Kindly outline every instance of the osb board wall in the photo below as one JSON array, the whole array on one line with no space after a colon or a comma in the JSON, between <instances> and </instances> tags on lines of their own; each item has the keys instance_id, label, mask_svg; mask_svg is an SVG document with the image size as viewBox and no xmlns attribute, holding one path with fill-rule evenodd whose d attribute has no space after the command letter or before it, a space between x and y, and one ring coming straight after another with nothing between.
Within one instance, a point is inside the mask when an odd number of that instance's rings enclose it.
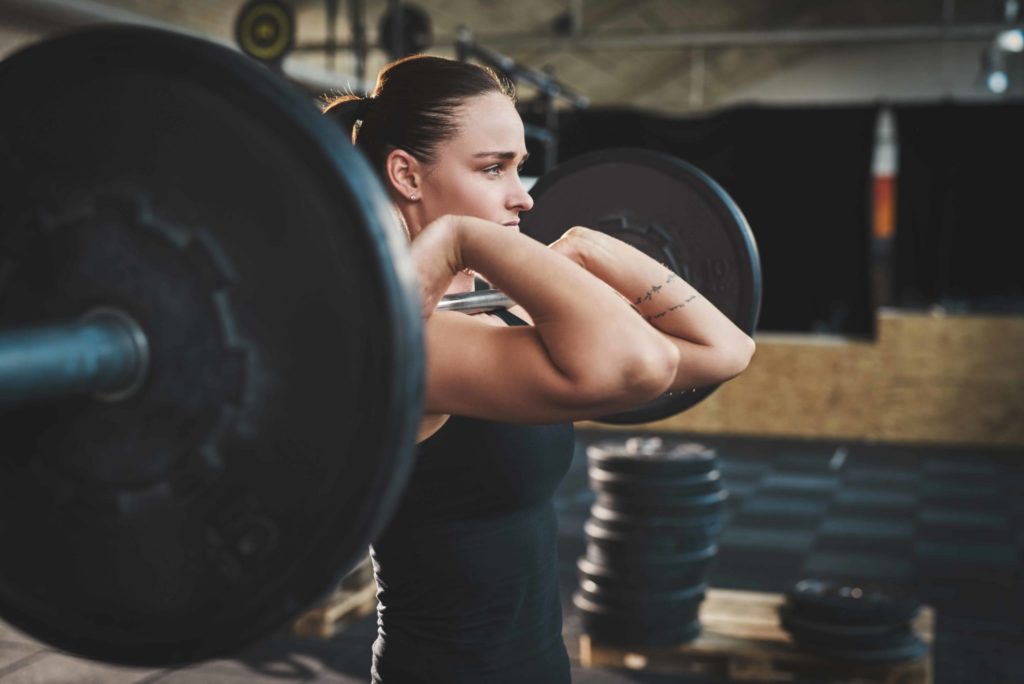
<instances>
[{"instance_id":1,"label":"osb board wall","mask_svg":"<svg viewBox=\"0 0 1024 684\"><path fill-rule=\"evenodd\" d=\"M883 310L879 315L877 341L861 342L805 336L757 335L757 354L744 374L721 387L716 393L689 411L665 420L627 428L745 435L870 440L902 442L1024 446L1024 317L1002 316L944 315ZM608 427L584 422L585 428Z\"/></svg>"}]
</instances>

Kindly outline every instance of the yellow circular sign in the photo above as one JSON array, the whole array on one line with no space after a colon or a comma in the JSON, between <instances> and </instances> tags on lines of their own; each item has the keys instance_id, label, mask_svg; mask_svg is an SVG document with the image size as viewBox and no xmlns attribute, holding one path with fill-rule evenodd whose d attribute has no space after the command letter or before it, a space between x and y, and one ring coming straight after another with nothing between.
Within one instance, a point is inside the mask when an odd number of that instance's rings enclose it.
<instances>
[{"instance_id":1,"label":"yellow circular sign","mask_svg":"<svg viewBox=\"0 0 1024 684\"><path fill-rule=\"evenodd\" d=\"M236 25L236 39L243 52L252 57L266 61L276 61L281 59L291 47L294 34L294 25L290 11L280 3L272 0L256 0L246 4L239 15Z\"/></svg>"}]
</instances>

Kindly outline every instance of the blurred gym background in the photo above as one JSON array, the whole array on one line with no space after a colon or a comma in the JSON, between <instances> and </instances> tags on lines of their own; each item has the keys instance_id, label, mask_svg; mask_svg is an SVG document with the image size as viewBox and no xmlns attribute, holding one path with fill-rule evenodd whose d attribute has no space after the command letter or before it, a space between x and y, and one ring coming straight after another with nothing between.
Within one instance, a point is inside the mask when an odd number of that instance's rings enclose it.
<instances>
[{"instance_id":1,"label":"blurred gym background","mask_svg":"<svg viewBox=\"0 0 1024 684\"><path fill-rule=\"evenodd\" d=\"M0 0L0 57L55 33L95 23L146 24L199 35L245 51L317 98L335 92L366 92L376 71L394 57L421 51L487 63L516 82L532 155L526 174L534 178L579 153L628 145L672 153L707 171L738 201L757 237L765 286L756 358L747 372L687 413L625 431L591 423L579 425L577 458L559 493L566 634L577 682L771 680L767 674L659 670L640 658L618 668L596 667L579 651L579 618L571 602L590 502L584 448L593 442L644 434L697 441L717 451L728 498L726 523L710 575L713 587L773 594L801 577L851 576L909 586L936 612L930 667L925 682L1012 682L1024 680L1024 404L1024 271L1020 257L1024 179L1024 9L1014 0L429 0L278 0ZM320 627L286 631L233 658L176 670L149 671L103 666L56 653L0 625L0 681L179 682L366 681L375 621L346 609L310 617ZM365 596L366 574L338 596ZM810 681L847 681L841 666Z\"/></svg>"}]
</instances>

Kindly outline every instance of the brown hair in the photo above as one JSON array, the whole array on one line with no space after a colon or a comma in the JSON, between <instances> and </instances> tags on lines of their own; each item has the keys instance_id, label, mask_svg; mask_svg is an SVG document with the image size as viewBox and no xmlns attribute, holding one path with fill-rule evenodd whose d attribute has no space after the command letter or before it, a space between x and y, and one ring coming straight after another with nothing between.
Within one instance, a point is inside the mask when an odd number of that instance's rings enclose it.
<instances>
[{"instance_id":1,"label":"brown hair","mask_svg":"<svg viewBox=\"0 0 1024 684\"><path fill-rule=\"evenodd\" d=\"M437 145L454 136L458 129L457 108L468 98L493 92L502 94L515 101L514 86L487 67L433 56L415 55L394 61L382 69L372 92L365 98L354 95L341 95L326 102L322 111L337 121L351 136L354 144L364 153L378 173L383 175L386 157L393 148L403 149L428 166L435 162Z\"/></svg>"}]
</instances>

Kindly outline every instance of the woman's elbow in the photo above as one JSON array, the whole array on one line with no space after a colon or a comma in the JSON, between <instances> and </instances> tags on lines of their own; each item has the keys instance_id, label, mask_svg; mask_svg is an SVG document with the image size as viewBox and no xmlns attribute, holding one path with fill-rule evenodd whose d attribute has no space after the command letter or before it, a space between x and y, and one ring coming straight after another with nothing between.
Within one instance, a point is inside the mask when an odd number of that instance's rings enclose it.
<instances>
[{"instance_id":1,"label":"woman's elbow","mask_svg":"<svg viewBox=\"0 0 1024 684\"><path fill-rule=\"evenodd\" d=\"M665 393L670 388L679 363L679 352L672 344L661 344L662 340L655 339L646 343L621 347L602 359L601 368L591 367L591 372L574 385L574 399L582 404L631 406L643 404Z\"/></svg>"},{"instance_id":2,"label":"woman's elbow","mask_svg":"<svg viewBox=\"0 0 1024 684\"><path fill-rule=\"evenodd\" d=\"M756 344L752 337L745 336L730 348L726 355L726 372L728 375L728 379L734 378L744 372L748 367L756 351Z\"/></svg>"},{"instance_id":3,"label":"woman's elbow","mask_svg":"<svg viewBox=\"0 0 1024 684\"><path fill-rule=\"evenodd\" d=\"M622 363L620 378L620 399L627 402L645 403L660 396L669 390L676 375L680 360L680 353L677 347L658 335L647 345L634 347L629 357Z\"/></svg>"}]
</instances>

